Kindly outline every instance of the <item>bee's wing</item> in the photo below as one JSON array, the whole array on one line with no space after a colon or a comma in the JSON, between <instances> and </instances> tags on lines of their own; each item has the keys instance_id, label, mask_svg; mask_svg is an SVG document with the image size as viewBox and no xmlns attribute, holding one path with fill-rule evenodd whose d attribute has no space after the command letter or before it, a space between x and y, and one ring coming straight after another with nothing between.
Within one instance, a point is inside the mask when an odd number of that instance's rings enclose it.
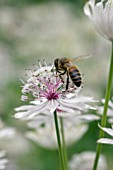
<instances>
[{"instance_id":1,"label":"bee's wing","mask_svg":"<svg viewBox=\"0 0 113 170\"><path fill-rule=\"evenodd\" d=\"M72 59L72 61L78 61L84 59L86 59L93 56L90 54L86 54L88 55L84 55L78 56Z\"/></svg>"}]
</instances>

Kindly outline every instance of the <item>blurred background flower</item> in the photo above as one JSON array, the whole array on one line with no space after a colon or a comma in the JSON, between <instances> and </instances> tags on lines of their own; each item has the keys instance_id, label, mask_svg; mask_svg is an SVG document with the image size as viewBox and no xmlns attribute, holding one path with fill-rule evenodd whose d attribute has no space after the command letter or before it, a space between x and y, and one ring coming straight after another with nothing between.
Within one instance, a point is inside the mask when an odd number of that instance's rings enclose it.
<instances>
[{"instance_id":1,"label":"blurred background flower","mask_svg":"<svg viewBox=\"0 0 113 170\"><path fill-rule=\"evenodd\" d=\"M0 151L0 158L1 158L0 162L0 166L1 170L3 167L3 170L8 162L8 164L7 169L10 170L13 168L14 170L18 170L19 167L16 164L17 154L18 152L18 156L20 156L26 153L28 153L29 149L29 145L27 140L25 139L24 135L20 134L22 133L18 131L13 127L9 127L4 124L2 120L0 120L0 148L4 149L6 151ZM7 158L4 157L8 156L7 157Z\"/></svg>"},{"instance_id":2,"label":"blurred background flower","mask_svg":"<svg viewBox=\"0 0 113 170\"><path fill-rule=\"evenodd\" d=\"M55 130L54 120L53 117L44 116L39 115L37 118L29 122L28 125L31 128L33 128L32 131L28 131L26 134L27 138L28 138L37 143L37 144L47 148L54 149L58 148L57 147L56 131ZM67 146L68 146L79 140L84 134L87 130L88 129L88 125L87 124L83 124L81 120L80 122L80 119L77 119L76 116L71 116L67 118L63 118L64 129L65 135L65 141ZM59 120L60 121L60 117ZM58 123L60 124L60 122Z\"/></svg>"},{"instance_id":3,"label":"blurred background flower","mask_svg":"<svg viewBox=\"0 0 113 170\"><path fill-rule=\"evenodd\" d=\"M87 151L80 153L77 155L76 154L74 155L73 156L69 163L70 169L71 170L92 170L93 166L93 162L95 157L95 152ZM102 170L106 170L107 168L106 158L102 155L101 154L99 161L99 163L98 168Z\"/></svg>"},{"instance_id":4,"label":"blurred background flower","mask_svg":"<svg viewBox=\"0 0 113 170\"><path fill-rule=\"evenodd\" d=\"M8 158L7 160L5 151L1 150L3 151L0 151L0 170L4 170L5 169L7 164L8 164Z\"/></svg>"}]
</instances>

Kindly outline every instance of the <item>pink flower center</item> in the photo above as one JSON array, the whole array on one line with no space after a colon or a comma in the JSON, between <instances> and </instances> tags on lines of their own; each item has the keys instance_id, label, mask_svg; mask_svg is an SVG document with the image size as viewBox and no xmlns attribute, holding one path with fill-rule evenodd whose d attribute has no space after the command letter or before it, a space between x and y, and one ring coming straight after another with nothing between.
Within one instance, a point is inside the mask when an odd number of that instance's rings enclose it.
<instances>
[{"instance_id":1,"label":"pink flower center","mask_svg":"<svg viewBox=\"0 0 113 170\"><path fill-rule=\"evenodd\" d=\"M50 93L50 95L49 93L47 97L46 97L48 100L57 99L59 98L59 95L56 93Z\"/></svg>"},{"instance_id":2,"label":"pink flower center","mask_svg":"<svg viewBox=\"0 0 113 170\"><path fill-rule=\"evenodd\" d=\"M60 96L62 87L62 83L61 79L58 78L60 77L52 77L48 79L49 78L43 78L39 77L41 78L38 77L38 80L40 84L39 85L37 88L39 98L40 97L42 97L47 99L50 100L54 99L54 100L59 98Z\"/></svg>"}]
</instances>

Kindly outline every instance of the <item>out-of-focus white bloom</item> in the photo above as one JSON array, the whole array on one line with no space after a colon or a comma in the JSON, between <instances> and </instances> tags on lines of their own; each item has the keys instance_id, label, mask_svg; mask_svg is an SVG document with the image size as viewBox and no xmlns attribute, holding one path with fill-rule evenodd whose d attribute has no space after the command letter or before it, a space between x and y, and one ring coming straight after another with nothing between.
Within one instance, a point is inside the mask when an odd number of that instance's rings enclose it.
<instances>
[{"instance_id":1,"label":"out-of-focus white bloom","mask_svg":"<svg viewBox=\"0 0 113 170\"><path fill-rule=\"evenodd\" d=\"M69 164L70 170L92 170L93 166L93 164L95 157L95 152L87 151L85 152L81 152L83 153L73 155L72 160L70 160ZM102 155L101 155L99 160L98 169L101 170L107 170L107 166L105 157Z\"/></svg>"},{"instance_id":2,"label":"out-of-focus white bloom","mask_svg":"<svg viewBox=\"0 0 113 170\"><path fill-rule=\"evenodd\" d=\"M8 158L7 160L5 151L1 150L3 151L0 151L0 170L4 170L5 169L7 164L8 164Z\"/></svg>"},{"instance_id":3,"label":"out-of-focus white bloom","mask_svg":"<svg viewBox=\"0 0 113 170\"><path fill-rule=\"evenodd\" d=\"M10 139L15 136L16 132L16 130L14 128L10 127L6 127L0 119L0 139Z\"/></svg>"},{"instance_id":4,"label":"out-of-focus white bloom","mask_svg":"<svg viewBox=\"0 0 113 170\"><path fill-rule=\"evenodd\" d=\"M113 41L113 0L106 0L108 1L103 0L100 2L95 3L95 0L89 0L86 4L84 8L84 11L87 16L88 16L98 32L105 38L111 41Z\"/></svg>"},{"instance_id":5,"label":"out-of-focus white bloom","mask_svg":"<svg viewBox=\"0 0 113 170\"><path fill-rule=\"evenodd\" d=\"M80 113L89 109L93 109L95 108L91 106L86 103L95 102L93 98L91 97L77 97L77 93L80 89L75 86L72 82L69 83L69 87L67 91L66 88L66 83L63 82L59 76L56 76L56 71L54 67L55 66L47 66L45 62L45 66L42 66L39 62L39 67L35 67L37 68L37 70L33 72L29 70L28 72L29 78L26 84L24 84L22 91L23 95L22 96L22 100L27 100L27 99L31 100L29 105L25 105L15 109L18 112L15 114L15 118L18 118L26 120L27 119L31 119L35 117L41 113L46 113L44 112L49 111L49 113L53 113L56 109L58 113L58 115L60 115L60 112L63 112L65 117L67 112L71 114L76 114Z\"/></svg>"},{"instance_id":6,"label":"out-of-focus white bloom","mask_svg":"<svg viewBox=\"0 0 113 170\"><path fill-rule=\"evenodd\" d=\"M30 128L34 128L34 131L30 131L26 133L26 136L31 140L35 142L39 145L43 147L50 148L48 149L53 149L57 148L57 141L55 128L54 121L52 117L44 116L45 115L40 115L34 120L29 122L28 125ZM84 134L87 130L88 129L88 125L84 124L78 119L75 117L64 117L63 120L65 135L65 139L66 145L70 145L75 142L79 140ZM60 126L60 117L59 120L58 118Z\"/></svg>"},{"instance_id":7,"label":"out-of-focus white bloom","mask_svg":"<svg viewBox=\"0 0 113 170\"><path fill-rule=\"evenodd\" d=\"M112 144L113 146L113 139L105 138L101 138L96 142L106 144ZM108 134L113 137L113 125L112 128L106 128L99 126L102 130Z\"/></svg>"},{"instance_id":8,"label":"out-of-focus white bloom","mask_svg":"<svg viewBox=\"0 0 113 170\"><path fill-rule=\"evenodd\" d=\"M2 121L1 119L0 122L0 144L1 148L3 148L9 153L13 155L13 154L17 154L18 151L18 154L22 153L28 150L28 143L25 138L25 137L22 136L21 133L18 132L15 128L11 127L7 127ZM12 149L12 145L14 148L16 149Z\"/></svg>"},{"instance_id":9,"label":"out-of-focus white bloom","mask_svg":"<svg viewBox=\"0 0 113 170\"><path fill-rule=\"evenodd\" d=\"M27 137L41 146L52 149L57 148L57 143L55 127L53 117L48 116L44 115L38 115L37 118L33 118L35 119L29 122L28 123L28 127L35 129L32 131L28 131L26 134ZM79 140L84 134L87 130L88 128L88 124L84 124L87 122L94 121L94 120L98 120L99 118L98 116L90 114L84 114L80 115L75 116L77 117L70 115L72 116L66 117L65 116L62 118L63 120L65 135L65 139L66 145L70 145ZM60 117L59 120L59 126L60 124ZM62 116L65 113L61 113ZM69 114L68 112L67 114ZM74 134L76 135L73 135Z\"/></svg>"}]
</instances>

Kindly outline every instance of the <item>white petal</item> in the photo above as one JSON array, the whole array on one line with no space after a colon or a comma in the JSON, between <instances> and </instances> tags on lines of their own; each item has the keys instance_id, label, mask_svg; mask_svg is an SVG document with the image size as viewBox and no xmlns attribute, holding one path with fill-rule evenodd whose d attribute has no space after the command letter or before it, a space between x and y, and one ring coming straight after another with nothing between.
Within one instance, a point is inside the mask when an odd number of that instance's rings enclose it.
<instances>
[{"instance_id":1,"label":"white petal","mask_svg":"<svg viewBox=\"0 0 113 170\"><path fill-rule=\"evenodd\" d=\"M26 112L19 112L14 115L15 118L19 119L24 118L28 116L29 116L30 113L28 111ZM32 112L31 111L31 113L32 113Z\"/></svg>"},{"instance_id":2,"label":"white petal","mask_svg":"<svg viewBox=\"0 0 113 170\"><path fill-rule=\"evenodd\" d=\"M98 108L97 106L97 113L101 115L103 114L104 107L103 106L99 106ZM113 114L113 109L108 108L107 115L109 118L111 116L112 118Z\"/></svg>"},{"instance_id":3,"label":"white petal","mask_svg":"<svg viewBox=\"0 0 113 170\"><path fill-rule=\"evenodd\" d=\"M83 100L83 102L82 102L82 99L81 102L77 102L77 99L69 99L68 101L67 99L58 99L57 101L59 102L60 105L67 107L67 108L76 109L83 111L86 110L87 108L91 108L92 109L92 107L88 106L88 105L84 104L85 100ZM78 101L81 101L78 99ZM94 108L93 108L94 109Z\"/></svg>"},{"instance_id":4,"label":"white petal","mask_svg":"<svg viewBox=\"0 0 113 170\"><path fill-rule=\"evenodd\" d=\"M78 119L85 121L90 121L99 120L100 118L100 117L92 114L88 114L84 115L83 114L77 117L80 118Z\"/></svg>"},{"instance_id":5,"label":"white petal","mask_svg":"<svg viewBox=\"0 0 113 170\"><path fill-rule=\"evenodd\" d=\"M110 99L109 102L109 107L113 108L113 103ZM105 99L102 99L101 101L104 105L105 103Z\"/></svg>"},{"instance_id":6,"label":"white petal","mask_svg":"<svg viewBox=\"0 0 113 170\"><path fill-rule=\"evenodd\" d=\"M34 108L34 106L32 105L25 105L21 106L17 108L15 108L15 111L23 111L28 110Z\"/></svg>"},{"instance_id":7,"label":"white petal","mask_svg":"<svg viewBox=\"0 0 113 170\"><path fill-rule=\"evenodd\" d=\"M42 97L41 99L32 101L29 102L36 105L41 104L42 104L48 100L44 98L44 100Z\"/></svg>"},{"instance_id":8,"label":"white petal","mask_svg":"<svg viewBox=\"0 0 113 170\"><path fill-rule=\"evenodd\" d=\"M96 108L89 105L85 104L85 107L86 109L97 110Z\"/></svg>"},{"instance_id":9,"label":"white petal","mask_svg":"<svg viewBox=\"0 0 113 170\"><path fill-rule=\"evenodd\" d=\"M112 25L113 21L113 2L109 1L108 1L105 6L105 13L109 14L108 15L107 17L108 21L107 25L108 27L108 34L109 40L113 40L113 23Z\"/></svg>"},{"instance_id":10,"label":"white petal","mask_svg":"<svg viewBox=\"0 0 113 170\"><path fill-rule=\"evenodd\" d=\"M60 104L59 105L58 109L60 109L64 111L71 112L76 112L72 109L76 109L81 110L83 109L79 106L79 108L77 104L75 104L75 105L67 102L64 100L59 99L56 101Z\"/></svg>"},{"instance_id":11,"label":"white petal","mask_svg":"<svg viewBox=\"0 0 113 170\"><path fill-rule=\"evenodd\" d=\"M102 138L97 141L98 143L109 144L113 145L113 139L103 138Z\"/></svg>"},{"instance_id":12,"label":"white petal","mask_svg":"<svg viewBox=\"0 0 113 170\"><path fill-rule=\"evenodd\" d=\"M113 129L110 128L106 128L102 127L99 125L100 128L105 132L111 136L113 136Z\"/></svg>"},{"instance_id":13,"label":"white petal","mask_svg":"<svg viewBox=\"0 0 113 170\"><path fill-rule=\"evenodd\" d=\"M45 103L41 105L32 106L30 109L28 106L28 111L24 112L19 112L14 115L15 118L21 118L30 117L30 118L35 115L40 113L45 110L48 105L48 102Z\"/></svg>"},{"instance_id":14,"label":"white petal","mask_svg":"<svg viewBox=\"0 0 113 170\"><path fill-rule=\"evenodd\" d=\"M70 113L68 112L73 113L75 113L75 111L71 108L66 105L63 104L66 104L62 102L61 104L60 100L57 100L58 105L58 109L62 110L62 111Z\"/></svg>"},{"instance_id":15,"label":"white petal","mask_svg":"<svg viewBox=\"0 0 113 170\"><path fill-rule=\"evenodd\" d=\"M90 7L91 7L88 1L85 5L83 11L84 9L84 13L88 16L91 16L91 11Z\"/></svg>"},{"instance_id":16,"label":"white petal","mask_svg":"<svg viewBox=\"0 0 113 170\"><path fill-rule=\"evenodd\" d=\"M70 104L74 103L73 104L81 102L81 103L90 102L98 102L92 98L94 97L87 97L83 96L81 97L77 97L70 99L61 99L64 101L68 103L72 103Z\"/></svg>"},{"instance_id":17,"label":"white petal","mask_svg":"<svg viewBox=\"0 0 113 170\"><path fill-rule=\"evenodd\" d=\"M57 104L56 100L50 100L49 103L50 101L50 106L48 108L52 114L54 111L55 111L58 106L58 102Z\"/></svg>"},{"instance_id":18,"label":"white petal","mask_svg":"<svg viewBox=\"0 0 113 170\"><path fill-rule=\"evenodd\" d=\"M106 17L108 17L106 12L105 11L104 7L103 9L103 4L104 3L100 2L98 4L97 2L97 6L96 4L94 11L93 9L93 14L94 16L93 21L94 25L97 30L104 38L108 39L108 26L106 25L108 25L107 21L108 23L108 18Z\"/></svg>"},{"instance_id":19,"label":"white petal","mask_svg":"<svg viewBox=\"0 0 113 170\"><path fill-rule=\"evenodd\" d=\"M47 109L50 105L49 101L48 103L47 101L46 104L42 105L43 106L39 109L34 110L31 114L30 113L27 119L31 119L37 115L41 113L43 113L43 111L47 110Z\"/></svg>"}]
</instances>

